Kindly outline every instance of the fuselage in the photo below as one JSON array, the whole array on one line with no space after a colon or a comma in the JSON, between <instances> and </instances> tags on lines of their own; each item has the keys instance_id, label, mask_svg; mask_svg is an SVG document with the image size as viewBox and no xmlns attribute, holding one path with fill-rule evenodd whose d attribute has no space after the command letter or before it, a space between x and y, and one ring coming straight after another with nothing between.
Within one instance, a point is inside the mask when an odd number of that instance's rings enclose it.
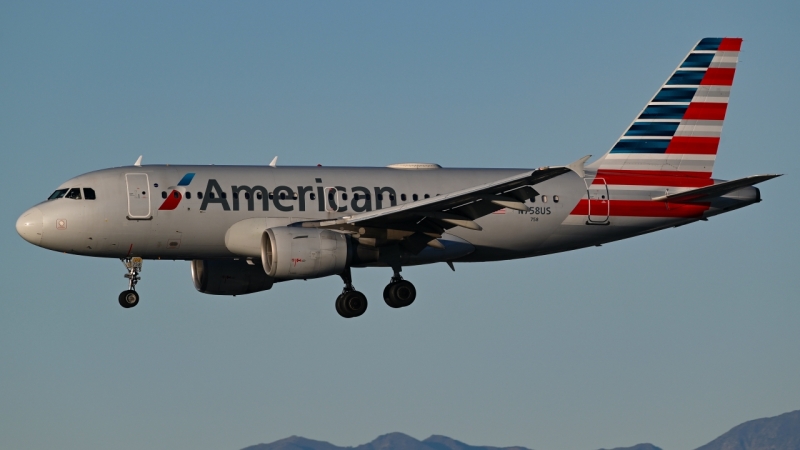
<instances>
[{"instance_id":1,"label":"fuselage","mask_svg":"<svg viewBox=\"0 0 800 450\"><path fill-rule=\"evenodd\" d=\"M26 240L47 249L79 255L114 258L134 257L177 260L239 258L226 244L226 235L236 223L263 219L266 226L280 226L312 220L333 219L424 199L519 174L531 169L440 169L414 170L386 168L153 165L121 167L90 172L63 183L58 190L78 188L81 199L62 197L40 203L21 216L16 227ZM627 189L623 186L608 186L588 168L585 179L571 172L536 185L537 196L526 202L529 212L504 209L475 220L483 229L478 231L460 227L450 228L445 235L468 243L474 248L445 259L462 263L530 257L590 246L696 221L759 201L758 188L748 187L699 205L672 205L651 200L665 193L662 187ZM407 261L404 265L437 262L436 253L426 249L433 257ZM87 200L86 189L93 191L95 198Z\"/></svg>"}]
</instances>

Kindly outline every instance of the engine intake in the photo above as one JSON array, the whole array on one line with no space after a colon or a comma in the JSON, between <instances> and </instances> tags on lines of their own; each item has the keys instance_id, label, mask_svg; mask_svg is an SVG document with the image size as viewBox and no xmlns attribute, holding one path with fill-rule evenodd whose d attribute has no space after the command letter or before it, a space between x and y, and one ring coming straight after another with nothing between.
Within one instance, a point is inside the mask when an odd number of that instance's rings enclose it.
<instances>
[{"instance_id":1,"label":"engine intake","mask_svg":"<svg viewBox=\"0 0 800 450\"><path fill-rule=\"evenodd\" d=\"M267 229L262 235L261 244L261 259L264 271L269 276L280 280L318 278L342 273L351 260L354 246L347 235L328 230L311 228L289 227L275 227Z\"/></svg>"},{"instance_id":2,"label":"engine intake","mask_svg":"<svg viewBox=\"0 0 800 450\"><path fill-rule=\"evenodd\" d=\"M259 265L249 265L243 260L192 260L191 265L192 279L197 290L202 293L214 295L240 295L268 290L272 287L275 280L266 274Z\"/></svg>"}]
</instances>

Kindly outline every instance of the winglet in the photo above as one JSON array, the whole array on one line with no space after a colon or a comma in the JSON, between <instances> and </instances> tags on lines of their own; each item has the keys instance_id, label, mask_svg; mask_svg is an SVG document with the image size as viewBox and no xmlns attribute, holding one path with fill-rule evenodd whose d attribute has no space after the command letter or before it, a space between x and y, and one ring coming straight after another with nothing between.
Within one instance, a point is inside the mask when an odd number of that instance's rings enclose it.
<instances>
[{"instance_id":1,"label":"winglet","mask_svg":"<svg viewBox=\"0 0 800 450\"><path fill-rule=\"evenodd\" d=\"M141 167L142 157L142 155L140 155L134 164L134 166L139 167Z\"/></svg>"},{"instance_id":2,"label":"winglet","mask_svg":"<svg viewBox=\"0 0 800 450\"><path fill-rule=\"evenodd\" d=\"M566 166L569 169L578 174L581 178L585 178L584 166L586 162L590 159L592 155L587 155L582 158Z\"/></svg>"},{"instance_id":3,"label":"winglet","mask_svg":"<svg viewBox=\"0 0 800 450\"><path fill-rule=\"evenodd\" d=\"M269 165L271 167L276 167L277 165L278 156L275 156Z\"/></svg>"}]
</instances>

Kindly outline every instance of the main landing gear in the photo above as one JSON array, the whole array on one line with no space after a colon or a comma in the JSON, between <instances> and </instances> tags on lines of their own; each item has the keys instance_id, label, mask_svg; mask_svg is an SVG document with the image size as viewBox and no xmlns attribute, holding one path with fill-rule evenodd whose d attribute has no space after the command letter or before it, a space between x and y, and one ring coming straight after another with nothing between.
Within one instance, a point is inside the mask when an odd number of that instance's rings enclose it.
<instances>
[{"instance_id":1,"label":"main landing gear","mask_svg":"<svg viewBox=\"0 0 800 450\"><path fill-rule=\"evenodd\" d=\"M337 298L335 304L336 310L339 315L345 318L351 318L360 316L366 311L368 302L366 297L363 293L356 291L352 283L352 277L350 268L349 267L340 275L345 284L343 291ZM386 287L383 294L385 302L392 308L402 308L411 305L414 301L416 297L416 290L412 283L403 279L400 275L400 267L394 268L394 275L390 282Z\"/></svg>"},{"instance_id":2,"label":"main landing gear","mask_svg":"<svg viewBox=\"0 0 800 450\"><path fill-rule=\"evenodd\" d=\"M139 275L142 269L142 258L136 257L127 257L121 259L121 260L129 272L123 276L129 279L129 285L128 290L121 292L118 298L119 304L124 308L131 308L137 305L140 299L139 295L135 290L136 284L142 279Z\"/></svg>"},{"instance_id":3,"label":"main landing gear","mask_svg":"<svg viewBox=\"0 0 800 450\"><path fill-rule=\"evenodd\" d=\"M412 304L416 297L416 290L414 286L411 282L404 280L400 274L400 267L396 268L393 268L394 274L390 282L385 288L383 294L384 299L387 305L393 308L401 308L406 307Z\"/></svg>"},{"instance_id":4,"label":"main landing gear","mask_svg":"<svg viewBox=\"0 0 800 450\"><path fill-rule=\"evenodd\" d=\"M366 311L368 303L366 297L363 293L356 291L352 283L351 269L349 267L340 275L345 284L342 294L337 297L335 305L337 311L343 318L351 318L360 316Z\"/></svg>"}]
</instances>

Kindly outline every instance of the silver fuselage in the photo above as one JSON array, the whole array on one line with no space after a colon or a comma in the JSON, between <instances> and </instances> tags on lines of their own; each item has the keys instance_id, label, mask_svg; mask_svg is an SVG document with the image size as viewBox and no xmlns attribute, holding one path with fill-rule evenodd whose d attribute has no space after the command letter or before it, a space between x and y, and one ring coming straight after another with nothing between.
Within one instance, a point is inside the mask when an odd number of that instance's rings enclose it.
<instances>
[{"instance_id":1,"label":"silver fuselage","mask_svg":"<svg viewBox=\"0 0 800 450\"><path fill-rule=\"evenodd\" d=\"M282 225L310 220L331 219L405 203L454 191L519 174L527 169L460 169L402 170L386 168L229 166L154 166L121 167L90 172L63 183L59 188L88 187L97 192L94 200L61 198L40 203L21 215L16 228L26 240L44 248L72 254L110 258L141 257L147 259L192 260L242 257L226 247L226 233L236 224L248 219L264 219L266 224ZM539 196L527 203L529 213L508 209L476 219L483 231L454 227L445 234L470 243L475 249L468 254L446 258L458 262L475 262L521 258L565 251L604 243L695 221L760 201L758 188L747 187L714 200L693 211L676 214L647 212L640 215L629 211L616 215L616 205L643 203L664 194L663 188L627 190L611 188L604 192L606 204L592 218L577 206L594 194L588 190L595 172L589 166L584 180L573 171L536 185ZM173 188L181 189L182 198L173 210L160 209ZM214 180L225 194L209 198L210 180ZM432 257L409 261L406 265L442 261L434 253ZM175 186L187 172L195 174L188 186ZM250 192L240 190L234 199L234 191L243 188L264 187ZM335 202L327 201L333 189Z\"/></svg>"}]
</instances>

